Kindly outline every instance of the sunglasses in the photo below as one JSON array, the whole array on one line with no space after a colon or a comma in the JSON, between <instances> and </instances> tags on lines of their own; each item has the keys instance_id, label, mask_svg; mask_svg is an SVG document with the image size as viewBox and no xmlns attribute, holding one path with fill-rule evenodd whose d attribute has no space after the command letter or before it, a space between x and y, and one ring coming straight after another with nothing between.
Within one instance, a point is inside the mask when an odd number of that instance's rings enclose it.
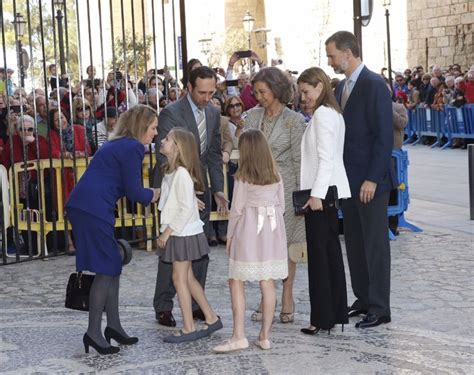
<instances>
[{"instance_id":1,"label":"sunglasses","mask_svg":"<svg viewBox=\"0 0 474 375\"><path fill-rule=\"evenodd\" d=\"M79 107L75 110L78 112L83 112L84 110L85 109L81 107ZM87 111L90 111L90 108L88 107L85 108Z\"/></svg>"},{"instance_id":2,"label":"sunglasses","mask_svg":"<svg viewBox=\"0 0 474 375\"><path fill-rule=\"evenodd\" d=\"M240 103L236 103L234 104L230 104L228 105L228 109L239 108L243 107L242 106Z\"/></svg>"},{"instance_id":3,"label":"sunglasses","mask_svg":"<svg viewBox=\"0 0 474 375\"><path fill-rule=\"evenodd\" d=\"M26 108L25 106L21 107L23 106L10 106L10 110L14 113L20 113L21 111L22 108L24 113L25 111L26 113Z\"/></svg>"},{"instance_id":4,"label":"sunglasses","mask_svg":"<svg viewBox=\"0 0 474 375\"><path fill-rule=\"evenodd\" d=\"M34 128L32 127L28 127L30 128L23 128L22 130L25 132L34 132Z\"/></svg>"}]
</instances>

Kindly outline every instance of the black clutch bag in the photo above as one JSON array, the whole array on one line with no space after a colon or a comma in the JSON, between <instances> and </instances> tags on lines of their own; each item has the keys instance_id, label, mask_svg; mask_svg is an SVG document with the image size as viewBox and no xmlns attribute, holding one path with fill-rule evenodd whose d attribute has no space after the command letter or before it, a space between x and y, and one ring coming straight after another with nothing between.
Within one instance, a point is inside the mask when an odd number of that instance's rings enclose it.
<instances>
[{"instance_id":1,"label":"black clutch bag","mask_svg":"<svg viewBox=\"0 0 474 375\"><path fill-rule=\"evenodd\" d=\"M295 215L298 216L304 215L312 210L309 206L304 209L302 208L310 198L311 189L304 189L306 190L293 191L292 196ZM328 187L328 191L324 200L322 200L323 206L323 210L333 207L337 209L339 208L339 204L338 197L337 187L335 185Z\"/></svg>"},{"instance_id":2,"label":"black clutch bag","mask_svg":"<svg viewBox=\"0 0 474 375\"><path fill-rule=\"evenodd\" d=\"M70 309L84 311L89 311L89 296L91 287L94 280L94 275L87 274L83 274L81 271L77 273L72 273L69 278L66 291L65 307Z\"/></svg>"}]
</instances>

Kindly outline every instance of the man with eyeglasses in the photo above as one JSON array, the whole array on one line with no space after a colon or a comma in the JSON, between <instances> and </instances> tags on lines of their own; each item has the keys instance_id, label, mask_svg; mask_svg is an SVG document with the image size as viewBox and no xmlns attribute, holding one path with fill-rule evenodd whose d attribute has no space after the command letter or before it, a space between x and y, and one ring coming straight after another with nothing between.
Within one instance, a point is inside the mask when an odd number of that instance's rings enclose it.
<instances>
[{"instance_id":1,"label":"man with eyeglasses","mask_svg":"<svg viewBox=\"0 0 474 375\"><path fill-rule=\"evenodd\" d=\"M394 97L397 97L399 92L403 92L404 94L408 94L408 90L409 91L404 77L401 73L397 73L395 76L395 81L393 84L393 89Z\"/></svg>"}]
</instances>

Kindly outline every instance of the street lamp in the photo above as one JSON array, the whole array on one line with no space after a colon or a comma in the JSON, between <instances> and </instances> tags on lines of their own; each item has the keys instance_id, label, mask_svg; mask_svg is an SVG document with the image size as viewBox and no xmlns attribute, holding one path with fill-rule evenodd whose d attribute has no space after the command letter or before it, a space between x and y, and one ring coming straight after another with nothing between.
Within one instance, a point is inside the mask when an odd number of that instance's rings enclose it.
<instances>
[{"instance_id":1,"label":"street lamp","mask_svg":"<svg viewBox=\"0 0 474 375\"><path fill-rule=\"evenodd\" d=\"M245 15L242 20L244 31L248 33L248 49L251 50L251 32L252 32L255 20L248 10L247 11ZM250 55L248 59L248 63L250 74L251 75L252 73L252 61Z\"/></svg>"},{"instance_id":2,"label":"street lamp","mask_svg":"<svg viewBox=\"0 0 474 375\"><path fill-rule=\"evenodd\" d=\"M391 56L391 52L390 35L390 31L389 16L390 18L389 8L391 4L391 0L383 0L383 5L385 9L386 24L387 40L387 46L388 68L388 76L390 84L390 87L393 87L392 82L392 77Z\"/></svg>"},{"instance_id":3,"label":"street lamp","mask_svg":"<svg viewBox=\"0 0 474 375\"><path fill-rule=\"evenodd\" d=\"M255 20L248 10L247 11L245 15L242 20L244 31L248 33L248 49L251 50L251 32L252 32Z\"/></svg>"},{"instance_id":4,"label":"street lamp","mask_svg":"<svg viewBox=\"0 0 474 375\"><path fill-rule=\"evenodd\" d=\"M54 6L57 10L56 12L56 16L58 27L58 37L60 57L60 69L61 79L64 74L66 74L65 63L64 49L63 40L63 32L62 19L64 18L62 12L63 1L61 0L54 0L53 2Z\"/></svg>"},{"instance_id":5,"label":"street lamp","mask_svg":"<svg viewBox=\"0 0 474 375\"><path fill-rule=\"evenodd\" d=\"M15 28L15 32L17 36L17 47L18 65L20 69L20 77L21 87L24 88L24 80L25 76L24 67L24 61L22 44L21 39L23 37L25 30L25 26L26 22L23 17L20 13L16 13L14 19L12 23Z\"/></svg>"}]
</instances>

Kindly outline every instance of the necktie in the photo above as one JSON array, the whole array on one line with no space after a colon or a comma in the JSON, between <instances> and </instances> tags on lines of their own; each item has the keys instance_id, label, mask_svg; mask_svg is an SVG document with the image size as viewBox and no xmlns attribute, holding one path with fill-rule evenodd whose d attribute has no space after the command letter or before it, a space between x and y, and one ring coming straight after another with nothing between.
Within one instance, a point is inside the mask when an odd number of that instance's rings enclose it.
<instances>
[{"instance_id":1,"label":"necktie","mask_svg":"<svg viewBox=\"0 0 474 375\"><path fill-rule=\"evenodd\" d=\"M348 79L346 79L341 97L341 107L343 111L344 109L346 104L349 96L349 88L350 80Z\"/></svg>"},{"instance_id":2,"label":"necktie","mask_svg":"<svg viewBox=\"0 0 474 375\"><path fill-rule=\"evenodd\" d=\"M203 110L198 109L197 124L200 141L200 146L201 154L203 154L205 150L206 146L206 123L205 114Z\"/></svg>"}]
</instances>

